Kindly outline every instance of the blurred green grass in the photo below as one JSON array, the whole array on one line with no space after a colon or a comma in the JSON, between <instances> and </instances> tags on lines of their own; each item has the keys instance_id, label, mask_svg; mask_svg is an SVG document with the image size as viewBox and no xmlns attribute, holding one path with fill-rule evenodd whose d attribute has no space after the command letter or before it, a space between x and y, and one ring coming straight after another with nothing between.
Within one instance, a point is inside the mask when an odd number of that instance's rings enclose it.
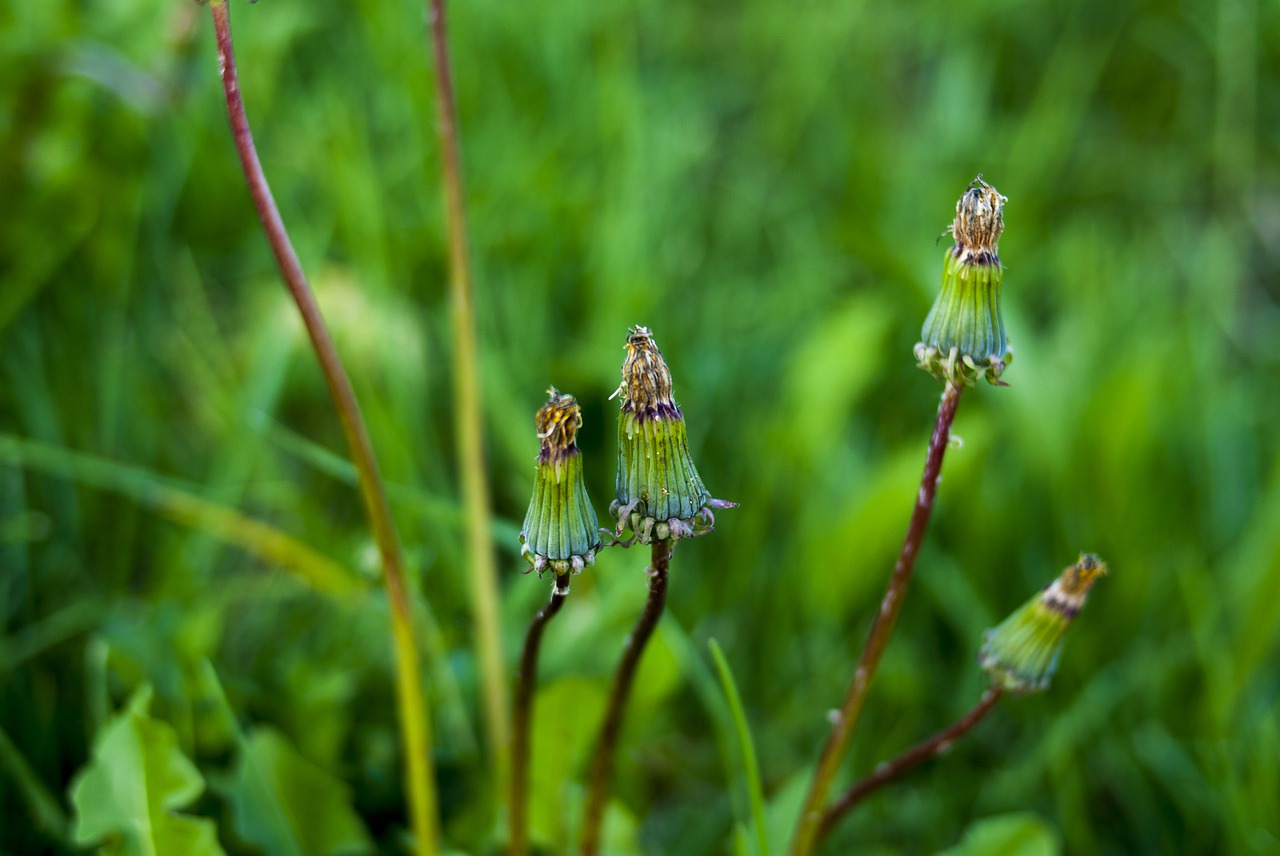
<instances>
[{"instance_id":1,"label":"blurred green grass","mask_svg":"<svg viewBox=\"0 0 1280 856\"><path fill-rule=\"evenodd\" d=\"M846 769L851 778L963 712L982 691L974 656L982 632L1087 548L1112 565L1072 635L1050 692L1005 705L946 759L863 806L827 848L919 852L951 847L982 816L1028 810L1057 828L1065 853L1280 853L1280 460L1280 192L1277 7L1249 2L910 5L847 2L515 5L475 0L450 7L474 256L508 663L546 586L522 575L514 537L532 480L532 415L550 383L582 400L589 484L602 510L613 485L612 392L627 324L649 324L671 365L701 471L713 493L742 502L713 537L682 546L673 567L670 618L646 659L620 765L618 818L633 818L640 853L724 853L744 813L706 644L720 640L747 710L775 826L815 757L906 525L938 390L909 355L940 277L940 234L964 185L980 171L1007 196L1005 311L1017 358L1001 388L966 396L917 580ZM99 724L142 682L155 685L154 709L204 771L226 770L235 739L201 687L201 663L211 659L241 720L279 728L307 759L354 785L356 806L385 853L404 823L381 595L323 596L256 556L156 514L145 495L76 475L77 455L123 465L274 526L369 580L377 566L326 394L258 232L229 141L207 15L190 1L50 2L0 8L0 271L0 433L64 451L61 470L7 452L0 462L0 724L38 781L61 802ZM472 853L493 845L495 791L482 772L449 408L449 334L437 152L421 4L275 0L233 7L244 94L268 175L360 394L422 593L447 839ZM574 584L574 598L546 639L539 724L564 754L548 763L577 781L610 670L643 596L643 556L612 551ZM61 845L32 821L18 776L0 772L0 852L45 852ZM557 847L572 827L556 812L576 794L560 777L535 794L536 831ZM226 807L206 794L199 811L216 818Z\"/></svg>"}]
</instances>

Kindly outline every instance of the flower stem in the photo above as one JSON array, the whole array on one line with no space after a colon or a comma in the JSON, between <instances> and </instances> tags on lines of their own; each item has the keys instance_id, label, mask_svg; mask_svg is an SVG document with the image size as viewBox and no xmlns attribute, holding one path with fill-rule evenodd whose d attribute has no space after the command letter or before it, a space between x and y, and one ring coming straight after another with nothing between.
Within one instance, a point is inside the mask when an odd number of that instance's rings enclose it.
<instances>
[{"instance_id":1,"label":"flower stem","mask_svg":"<svg viewBox=\"0 0 1280 856\"><path fill-rule=\"evenodd\" d=\"M510 801L510 856L526 856L528 848L527 811L528 789L528 770L530 750L530 736L533 714L533 697L537 679L537 664L542 634L546 626L559 611L568 595L567 576L564 585L557 579L550 601L536 613L527 631L520 662L514 704L512 759L512 772L509 795Z\"/></svg>"},{"instance_id":2,"label":"flower stem","mask_svg":"<svg viewBox=\"0 0 1280 856\"><path fill-rule=\"evenodd\" d=\"M431 733L399 541L371 443L352 388L296 254L292 246L262 170L244 108L234 56L229 11L226 0L212 0L211 8L216 34L221 75L233 137L250 193L284 280L298 308L327 383L358 473L362 498L381 557L391 613L393 637L397 656L397 695L400 729L406 755L406 783L409 794L410 816L419 856L432 856L438 852L438 812L432 764Z\"/></svg>"},{"instance_id":3,"label":"flower stem","mask_svg":"<svg viewBox=\"0 0 1280 856\"><path fill-rule=\"evenodd\" d=\"M612 686L606 714L599 733L594 753L585 806L580 846L583 856L598 856L603 817L611 784L613 763L626 705L641 656L659 620L665 605L672 541L654 540L651 549L651 564L647 571L649 595L642 612L625 643L623 653Z\"/></svg>"},{"instance_id":4,"label":"flower stem","mask_svg":"<svg viewBox=\"0 0 1280 856\"><path fill-rule=\"evenodd\" d=\"M447 35L444 0L427 0L435 67L439 140L443 161L443 191L448 225L449 273L454 335L454 406L460 472L467 524L467 549L476 650L481 678L486 727L498 781L505 779L505 749L509 744L509 725L499 617L497 574L492 542L492 510L484 454L484 426L480 406L473 288L456 110Z\"/></svg>"},{"instance_id":5,"label":"flower stem","mask_svg":"<svg viewBox=\"0 0 1280 856\"><path fill-rule=\"evenodd\" d=\"M1001 687L991 687L983 695L977 704L959 720L891 760L878 766L874 772L861 780L837 799L823 815L817 835L818 840L825 837L842 817L866 797L882 786L900 777L922 763L947 751L954 742L975 727L996 705L1005 696Z\"/></svg>"},{"instance_id":6,"label":"flower stem","mask_svg":"<svg viewBox=\"0 0 1280 856\"><path fill-rule=\"evenodd\" d=\"M791 856L807 856L813 850L824 814L824 803L831 784L852 738L872 680L896 623L931 512L951 427L963 387L948 383L942 397L930 442L920 486L906 535L888 585L845 698L819 759L800 817L797 832L790 851Z\"/></svg>"}]
</instances>

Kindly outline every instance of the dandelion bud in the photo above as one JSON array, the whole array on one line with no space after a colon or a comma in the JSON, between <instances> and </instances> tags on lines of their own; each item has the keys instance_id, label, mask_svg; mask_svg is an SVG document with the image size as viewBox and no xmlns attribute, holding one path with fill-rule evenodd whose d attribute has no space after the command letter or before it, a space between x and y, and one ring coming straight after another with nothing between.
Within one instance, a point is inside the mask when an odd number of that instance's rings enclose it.
<instances>
[{"instance_id":1,"label":"dandelion bud","mask_svg":"<svg viewBox=\"0 0 1280 856\"><path fill-rule=\"evenodd\" d=\"M597 515L591 504L584 484L581 454L575 443L576 433L582 422L580 408L573 396L562 394L551 387L549 401L536 413L535 422L541 447L537 463L534 490L521 533L522 553L539 575L549 569L555 574L557 589L567 593L569 573L575 574L593 564L600 540Z\"/></svg>"},{"instance_id":2,"label":"dandelion bud","mask_svg":"<svg viewBox=\"0 0 1280 856\"><path fill-rule=\"evenodd\" d=\"M620 387L615 395L622 395L618 426L619 454L615 501L609 509L618 521L618 534L629 526L640 543L702 535L714 528L713 508L733 507L737 504L711 498L689 454L684 417L673 399L671 374L647 327L634 327L629 331Z\"/></svg>"},{"instance_id":3,"label":"dandelion bud","mask_svg":"<svg viewBox=\"0 0 1280 856\"><path fill-rule=\"evenodd\" d=\"M996 250L1003 231L1003 206L1007 199L978 176L957 203L955 220L949 230L956 242L945 252L941 291L923 325L922 341L915 346L915 355L921 368L954 385L972 385L980 378L997 385L1005 385L998 379L1013 356L1008 346L1000 310L1001 263Z\"/></svg>"},{"instance_id":4,"label":"dandelion bud","mask_svg":"<svg viewBox=\"0 0 1280 856\"><path fill-rule=\"evenodd\" d=\"M1077 563L1065 569L1060 577L994 629L987 631L978 659L991 678L993 685L1015 693L1032 693L1046 688L1056 668L1064 634L1084 604L1087 594L1097 578L1107 572L1106 565L1095 555L1083 553Z\"/></svg>"}]
</instances>

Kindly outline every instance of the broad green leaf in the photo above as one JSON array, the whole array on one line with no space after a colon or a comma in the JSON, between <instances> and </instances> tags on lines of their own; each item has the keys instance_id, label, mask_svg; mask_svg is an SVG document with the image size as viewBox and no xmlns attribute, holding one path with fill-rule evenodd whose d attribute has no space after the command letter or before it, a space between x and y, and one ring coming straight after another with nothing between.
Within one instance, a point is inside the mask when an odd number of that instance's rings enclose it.
<instances>
[{"instance_id":1,"label":"broad green leaf","mask_svg":"<svg viewBox=\"0 0 1280 856\"><path fill-rule=\"evenodd\" d=\"M559 851L567 850L568 829L565 820L565 807L567 800L567 784L590 750L606 703L606 689L601 683L578 677L568 677L552 681L536 693L533 712L530 769L529 819L531 839Z\"/></svg>"},{"instance_id":2,"label":"broad green leaf","mask_svg":"<svg viewBox=\"0 0 1280 856\"><path fill-rule=\"evenodd\" d=\"M1044 820L1034 814L1020 812L985 818L970 825L961 843L936 855L938 856L1057 856L1061 851L1058 835Z\"/></svg>"},{"instance_id":3,"label":"broad green leaf","mask_svg":"<svg viewBox=\"0 0 1280 856\"><path fill-rule=\"evenodd\" d=\"M352 806L352 794L349 786L300 755L282 734L269 727L257 727L242 745L229 782L227 796L231 806L236 832L246 841L256 845L271 856L344 856L371 852L373 848L369 835Z\"/></svg>"},{"instance_id":4,"label":"broad green leaf","mask_svg":"<svg viewBox=\"0 0 1280 856\"><path fill-rule=\"evenodd\" d=\"M642 853L638 841L639 821L621 801L616 799L610 801L606 809L602 830L602 848L604 853L619 856L638 856Z\"/></svg>"},{"instance_id":5,"label":"broad green leaf","mask_svg":"<svg viewBox=\"0 0 1280 856\"><path fill-rule=\"evenodd\" d=\"M91 763L73 780L70 793L75 812L73 839L80 846L103 845L99 852L127 856L223 856L212 821L178 814L176 810L189 804L205 789L200 773L178 748L175 732L168 725L149 716L150 687L141 688L122 711L106 723L96 737Z\"/></svg>"}]
</instances>

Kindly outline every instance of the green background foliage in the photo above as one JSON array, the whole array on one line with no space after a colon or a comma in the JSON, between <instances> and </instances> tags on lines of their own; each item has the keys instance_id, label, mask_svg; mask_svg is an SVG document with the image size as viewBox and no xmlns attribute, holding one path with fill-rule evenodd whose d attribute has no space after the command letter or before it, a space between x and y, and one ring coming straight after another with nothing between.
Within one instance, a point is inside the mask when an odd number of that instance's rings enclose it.
<instances>
[{"instance_id":1,"label":"green background foliage","mask_svg":"<svg viewBox=\"0 0 1280 856\"><path fill-rule=\"evenodd\" d=\"M905 529L939 389L910 356L939 279L942 231L965 184L980 172L1007 196L1004 309L1016 357L1004 388L966 395L918 575L844 772L848 780L960 715L983 691L974 658L982 633L1087 549L1112 565L1071 634L1050 691L1005 703L946 758L866 803L841 828L826 852L981 852L994 839L1025 853L1280 853L1280 459L1280 199L1277 6L1253 1L869 4L857 0L507 3L457 0L450 16L473 243L490 478L496 504L507 663L549 585L523 575L515 537L533 479L533 414L551 383L583 402L587 480L602 513L614 479L613 391L627 325L650 325L672 368L697 462L713 494L742 502L711 537L681 545L673 564L669 614L646 655L624 737L610 831L616 853L717 854L757 841L738 734L706 644L720 641L752 732L775 852L783 840ZM296 820L298 788L333 802L331 852L400 852L405 821L387 618L375 556L330 402L255 222L227 131L208 12L188 0L49 1L0 7L0 854L72 853L85 828L74 804L105 764L125 776L130 764L103 751L122 722L154 734L187 777L181 813L215 821L226 853L327 852ZM451 415L449 320L431 74L419 2L232 2L244 92L266 171L360 395L415 574L447 843L470 854L495 852L501 802L480 742ZM620 645L644 598L643 554L610 550L581 578L545 642L535 741L533 837L557 853L574 830L586 755ZM154 687L149 717L125 704L142 685Z\"/></svg>"}]
</instances>

